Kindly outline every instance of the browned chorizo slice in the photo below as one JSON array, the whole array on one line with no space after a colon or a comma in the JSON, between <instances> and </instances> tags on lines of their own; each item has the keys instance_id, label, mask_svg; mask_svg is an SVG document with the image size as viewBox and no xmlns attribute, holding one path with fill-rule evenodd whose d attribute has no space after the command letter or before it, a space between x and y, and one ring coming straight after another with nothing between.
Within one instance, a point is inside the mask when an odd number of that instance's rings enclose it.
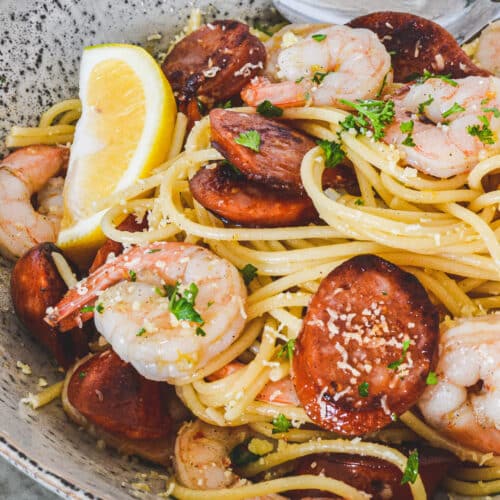
<instances>
[{"instance_id":1,"label":"browned chorizo slice","mask_svg":"<svg viewBox=\"0 0 500 500\"><path fill-rule=\"evenodd\" d=\"M225 220L229 222L247 227L274 227L298 225L304 225L318 220L318 215L310 199L304 194L291 193L286 190L274 189L248 180L229 171L230 167L218 165L213 168L205 168L198 171L190 181L190 189L195 199L206 208Z\"/></svg>"},{"instance_id":2,"label":"browned chorizo slice","mask_svg":"<svg viewBox=\"0 0 500 500\"><path fill-rule=\"evenodd\" d=\"M363 255L352 258L335 269L323 280L306 313L302 330L296 342L292 376L298 397L310 418L318 425L326 429L346 435L361 435L372 432L387 425L395 415L399 415L414 405L426 386L426 378L433 365L438 339L438 314L423 287L413 275L374 255Z\"/></svg>"},{"instance_id":3,"label":"browned chorizo slice","mask_svg":"<svg viewBox=\"0 0 500 500\"><path fill-rule=\"evenodd\" d=\"M342 454L319 454L303 457L298 463L294 473L299 474L311 474L316 475L323 474L328 477L343 481L352 486L369 494L375 500L390 498L401 500L411 500L413 496L408 485L400 485L402 474L399 468L388 462L374 457ZM451 453L428 447L418 449L419 457L419 470L428 498L432 498L437 487L449 469L458 460ZM311 491L288 492L287 496L294 498L312 497L339 498L333 494L313 490ZM409 450L403 450L404 454L409 454Z\"/></svg>"},{"instance_id":4,"label":"browned chorizo slice","mask_svg":"<svg viewBox=\"0 0 500 500\"><path fill-rule=\"evenodd\" d=\"M462 78L468 76L486 76L491 73L476 66L460 47L451 34L439 25L429 20L409 13L391 12L376 12L351 20L349 25L355 28L366 28L375 32L388 51L392 53L392 64L394 72L394 81L399 82L404 82L412 79L426 70L436 74L449 74L454 78Z\"/></svg>"},{"instance_id":5,"label":"browned chorizo slice","mask_svg":"<svg viewBox=\"0 0 500 500\"><path fill-rule=\"evenodd\" d=\"M76 358L85 355L88 351L88 340L86 330L75 328L62 337L56 329L48 325L44 320L47 308L59 302L66 292L67 288L54 263L52 253L62 253L60 249L52 243L42 243L32 248L16 262L11 275L11 291L12 301L18 318L34 337L45 347L50 351L60 365L66 368L73 363Z\"/></svg>"},{"instance_id":6,"label":"browned chorizo slice","mask_svg":"<svg viewBox=\"0 0 500 500\"><path fill-rule=\"evenodd\" d=\"M215 109L210 112L211 134L212 144L218 151L241 171L243 175L254 181L263 182L272 187L290 189L298 192L303 191L300 175L301 162L305 154L316 145L314 141L306 135L284 123L255 114L248 114L220 109ZM241 135L251 131L256 131L260 140L258 152L236 142Z\"/></svg>"},{"instance_id":7,"label":"browned chorizo slice","mask_svg":"<svg viewBox=\"0 0 500 500\"><path fill-rule=\"evenodd\" d=\"M123 252L123 245L120 243L108 238L98 251L88 271L89 275L99 267L105 263L109 255L114 253L115 257ZM123 231L136 232L141 231L147 228L147 219L145 216L142 221L138 222L135 215L130 214L125 218L123 222L119 224L117 228Z\"/></svg>"},{"instance_id":8,"label":"browned chorizo slice","mask_svg":"<svg viewBox=\"0 0 500 500\"><path fill-rule=\"evenodd\" d=\"M160 439L168 436L171 429L171 419L169 415L163 388L165 384L145 379L129 364L122 361L111 349L91 357L81 364L73 373L67 385L67 397L72 406L92 423L109 432L132 439Z\"/></svg>"},{"instance_id":9,"label":"browned chorizo slice","mask_svg":"<svg viewBox=\"0 0 500 500\"><path fill-rule=\"evenodd\" d=\"M250 33L248 25L232 20L215 21L203 26L177 43L162 65L162 69L170 82L180 105L187 104L197 97L210 106L219 101L224 101L239 93L248 82L261 71L265 64L266 58L265 48L261 41Z\"/></svg>"}]
</instances>

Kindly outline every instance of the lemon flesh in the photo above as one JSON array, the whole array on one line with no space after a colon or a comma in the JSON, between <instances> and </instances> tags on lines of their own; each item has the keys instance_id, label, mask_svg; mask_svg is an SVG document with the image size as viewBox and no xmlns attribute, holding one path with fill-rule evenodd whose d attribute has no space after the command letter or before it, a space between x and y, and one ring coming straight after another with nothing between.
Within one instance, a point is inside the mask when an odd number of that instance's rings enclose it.
<instances>
[{"instance_id":1,"label":"lemon flesh","mask_svg":"<svg viewBox=\"0 0 500 500\"><path fill-rule=\"evenodd\" d=\"M176 104L170 85L155 60L143 48L122 44L110 44L86 48L83 53L80 74L80 98L82 102L82 115L76 128L64 191L64 212L57 244L79 265L86 265L105 238L100 228L100 221L104 212L102 203L113 194L133 184L139 179L148 175L151 169L164 161L169 151L176 113Z\"/></svg>"}]
</instances>

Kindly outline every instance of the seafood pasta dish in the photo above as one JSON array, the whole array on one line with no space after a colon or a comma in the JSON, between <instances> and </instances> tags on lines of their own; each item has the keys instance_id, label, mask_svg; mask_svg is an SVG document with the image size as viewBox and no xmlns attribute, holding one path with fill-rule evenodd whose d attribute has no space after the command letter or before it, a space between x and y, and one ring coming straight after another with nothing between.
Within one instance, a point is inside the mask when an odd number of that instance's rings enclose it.
<instances>
[{"instance_id":1,"label":"seafood pasta dish","mask_svg":"<svg viewBox=\"0 0 500 500\"><path fill-rule=\"evenodd\" d=\"M471 497L500 493L500 221L497 210L500 199L500 23L490 24L477 39L462 48L440 25L408 13L378 12L354 19L347 25L250 25L228 18L205 23L196 9L181 34L170 33L172 42L159 61L137 45L111 44L84 48L81 60L79 98L56 103L43 114L37 127L14 126L4 142L10 151L0 163L0 252L12 260L11 295L18 318L65 370L65 379L30 398L35 408L60 397L68 418L122 454L137 456L164 469L168 477L163 495L180 499L389 498L432 498L437 490Z\"/></svg>"}]
</instances>

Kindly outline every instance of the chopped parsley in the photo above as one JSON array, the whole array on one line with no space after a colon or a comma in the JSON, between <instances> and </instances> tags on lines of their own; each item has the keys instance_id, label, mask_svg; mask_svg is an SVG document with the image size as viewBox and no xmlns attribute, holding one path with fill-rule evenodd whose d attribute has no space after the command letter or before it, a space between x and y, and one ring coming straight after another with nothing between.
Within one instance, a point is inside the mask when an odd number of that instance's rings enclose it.
<instances>
[{"instance_id":1,"label":"chopped parsley","mask_svg":"<svg viewBox=\"0 0 500 500\"><path fill-rule=\"evenodd\" d=\"M354 202L355 205L359 206L363 206L364 204L364 203L363 199L359 198L357 198Z\"/></svg>"},{"instance_id":2,"label":"chopped parsley","mask_svg":"<svg viewBox=\"0 0 500 500\"><path fill-rule=\"evenodd\" d=\"M236 143L248 148L258 153L260 149L261 138L259 133L255 130L248 130L250 131L240 133L240 135L234 139Z\"/></svg>"},{"instance_id":3,"label":"chopped parsley","mask_svg":"<svg viewBox=\"0 0 500 500\"><path fill-rule=\"evenodd\" d=\"M497 108L495 107L491 107L493 108L483 108L482 111L485 112L492 112L495 118L500 118L500 110Z\"/></svg>"},{"instance_id":4,"label":"chopped parsley","mask_svg":"<svg viewBox=\"0 0 500 500\"><path fill-rule=\"evenodd\" d=\"M156 253L160 251L162 249L151 249L146 252L149 254Z\"/></svg>"},{"instance_id":5,"label":"chopped parsley","mask_svg":"<svg viewBox=\"0 0 500 500\"><path fill-rule=\"evenodd\" d=\"M376 95L376 96L378 99L381 95L385 87L387 81L387 77L388 73L386 73L383 79L381 86L378 91Z\"/></svg>"},{"instance_id":6,"label":"chopped parsley","mask_svg":"<svg viewBox=\"0 0 500 500\"><path fill-rule=\"evenodd\" d=\"M345 157L345 153L342 149L340 144L334 141L329 141L320 139L316 141L323 151L325 158L325 166L328 168L332 168L339 164Z\"/></svg>"},{"instance_id":7,"label":"chopped parsley","mask_svg":"<svg viewBox=\"0 0 500 500\"><path fill-rule=\"evenodd\" d=\"M197 108L200 114L203 115L206 113L206 107L204 103L197 97L196 100L197 104Z\"/></svg>"},{"instance_id":8,"label":"chopped parsley","mask_svg":"<svg viewBox=\"0 0 500 500\"><path fill-rule=\"evenodd\" d=\"M206 336L206 332L200 327L197 327L195 333L198 336L204 337Z\"/></svg>"},{"instance_id":9,"label":"chopped parsley","mask_svg":"<svg viewBox=\"0 0 500 500\"><path fill-rule=\"evenodd\" d=\"M196 284L192 283L186 288L182 294L179 291L179 287L180 283L178 282L174 285L167 285L163 287L163 291L160 295L169 298L169 309L178 320L186 320L203 325L204 321L194 307L195 300L198 293L198 288ZM197 329L196 334L200 335ZM154 290L158 292L159 288Z\"/></svg>"},{"instance_id":10,"label":"chopped parsley","mask_svg":"<svg viewBox=\"0 0 500 500\"><path fill-rule=\"evenodd\" d=\"M392 412L390 417L392 422L394 422L398 421L398 417L397 414L393 413Z\"/></svg>"},{"instance_id":11,"label":"chopped parsley","mask_svg":"<svg viewBox=\"0 0 500 500\"><path fill-rule=\"evenodd\" d=\"M400 129L402 133L406 133L407 137L402 141L402 144L406 146L413 147L415 146L415 144L412 137L412 134L414 126L414 120L410 120L406 122L402 122L400 125Z\"/></svg>"},{"instance_id":12,"label":"chopped parsley","mask_svg":"<svg viewBox=\"0 0 500 500\"><path fill-rule=\"evenodd\" d=\"M407 460L406 466L401 480L402 485L409 483L409 482L413 484L416 480L418 476L419 468L419 459L418 450L414 450L410 455Z\"/></svg>"},{"instance_id":13,"label":"chopped parsley","mask_svg":"<svg viewBox=\"0 0 500 500\"><path fill-rule=\"evenodd\" d=\"M238 445L230 452L229 457L231 461L231 466L243 466L256 461L260 458L260 456L249 451L248 447L248 443L242 443Z\"/></svg>"},{"instance_id":14,"label":"chopped parsley","mask_svg":"<svg viewBox=\"0 0 500 500\"><path fill-rule=\"evenodd\" d=\"M320 42L325 40L327 36L326 34L316 34L312 35L312 37L315 41Z\"/></svg>"},{"instance_id":15,"label":"chopped parsley","mask_svg":"<svg viewBox=\"0 0 500 500\"><path fill-rule=\"evenodd\" d=\"M478 116L478 118L482 124L482 127L478 125L472 125L467 126L467 132L472 136L476 136L484 144L494 144L495 142L488 118L485 116Z\"/></svg>"},{"instance_id":16,"label":"chopped parsley","mask_svg":"<svg viewBox=\"0 0 500 500\"><path fill-rule=\"evenodd\" d=\"M249 263L244 266L240 271L241 274L246 285L249 285L252 280L256 277L258 270L256 267Z\"/></svg>"},{"instance_id":17,"label":"chopped parsley","mask_svg":"<svg viewBox=\"0 0 500 500\"><path fill-rule=\"evenodd\" d=\"M104 310L104 305L102 303L98 303L100 304L97 304L96 308L95 308L98 313L102 314Z\"/></svg>"},{"instance_id":18,"label":"chopped parsley","mask_svg":"<svg viewBox=\"0 0 500 500\"><path fill-rule=\"evenodd\" d=\"M361 397L368 397L369 393L369 385L367 381L363 382L358 386L358 392Z\"/></svg>"},{"instance_id":19,"label":"chopped parsley","mask_svg":"<svg viewBox=\"0 0 500 500\"><path fill-rule=\"evenodd\" d=\"M232 101L230 100L226 100L228 101L217 103L215 107L217 108L228 109L233 107Z\"/></svg>"},{"instance_id":20,"label":"chopped parsley","mask_svg":"<svg viewBox=\"0 0 500 500\"><path fill-rule=\"evenodd\" d=\"M136 336L142 336L146 331L146 330L143 326L141 329L140 328L136 334Z\"/></svg>"},{"instance_id":21,"label":"chopped parsley","mask_svg":"<svg viewBox=\"0 0 500 500\"><path fill-rule=\"evenodd\" d=\"M402 349L402 353L401 357L397 360L393 362L391 362L388 366L389 369L393 370L397 370L400 366L405 360L406 354L410 346L410 340L406 340L403 342Z\"/></svg>"},{"instance_id":22,"label":"chopped parsley","mask_svg":"<svg viewBox=\"0 0 500 500\"><path fill-rule=\"evenodd\" d=\"M272 434L289 432L288 431L291 426L291 422L284 414L280 413L277 417L274 418L272 422L273 424Z\"/></svg>"},{"instance_id":23,"label":"chopped parsley","mask_svg":"<svg viewBox=\"0 0 500 500\"><path fill-rule=\"evenodd\" d=\"M136 272L132 270L129 270L129 276L131 281L134 282L136 281L137 277Z\"/></svg>"},{"instance_id":24,"label":"chopped parsley","mask_svg":"<svg viewBox=\"0 0 500 500\"><path fill-rule=\"evenodd\" d=\"M465 110L466 109L456 102L449 108L449 109L442 113L442 117L445 118L446 118L452 115L453 114L465 111Z\"/></svg>"},{"instance_id":25,"label":"chopped parsley","mask_svg":"<svg viewBox=\"0 0 500 500\"><path fill-rule=\"evenodd\" d=\"M86 376L86 372L85 371L81 371L80 373L79 371L79 378L82 379Z\"/></svg>"},{"instance_id":26,"label":"chopped parsley","mask_svg":"<svg viewBox=\"0 0 500 500\"><path fill-rule=\"evenodd\" d=\"M256 109L258 113L266 117L281 117L283 114L283 109L274 105L268 100L264 100L263 102L258 105Z\"/></svg>"},{"instance_id":27,"label":"chopped parsley","mask_svg":"<svg viewBox=\"0 0 500 500\"><path fill-rule=\"evenodd\" d=\"M295 83L300 83L304 80L304 76L301 77L295 80Z\"/></svg>"},{"instance_id":28,"label":"chopped parsley","mask_svg":"<svg viewBox=\"0 0 500 500\"><path fill-rule=\"evenodd\" d=\"M292 360L293 356L296 339L290 339L283 345L281 347L277 353L277 358L281 358L285 356L290 360Z\"/></svg>"},{"instance_id":29,"label":"chopped parsley","mask_svg":"<svg viewBox=\"0 0 500 500\"><path fill-rule=\"evenodd\" d=\"M326 76L331 73L330 71L326 72L324 72L316 71L312 77L312 82L318 84L320 86Z\"/></svg>"},{"instance_id":30,"label":"chopped parsley","mask_svg":"<svg viewBox=\"0 0 500 500\"><path fill-rule=\"evenodd\" d=\"M432 78L440 79L446 83L456 87L458 84L455 80L451 79L451 74L443 75L436 74L429 72L426 68L421 76L420 76L416 79L416 83L420 83L421 84Z\"/></svg>"},{"instance_id":31,"label":"chopped parsley","mask_svg":"<svg viewBox=\"0 0 500 500\"><path fill-rule=\"evenodd\" d=\"M86 305L80 309L80 313L83 313L94 312L95 307L90 305Z\"/></svg>"},{"instance_id":32,"label":"chopped parsley","mask_svg":"<svg viewBox=\"0 0 500 500\"><path fill-rule=\"evenodd\" d=\"M425 110L425 107L429 106L434 100L434 99L431 95L427 100L423 102L418 105L418 113L420 114L424 114Z\"/></svg>"},{"instance_id":33,"label":"chopped parsley","mask_svg":"<svg viewBox=\"0 0 500 500\"><path fill-rule=\"evenodd\" d=\"M426 380L426 384L429 385L436 385L438 382L438 378L436 373L432 371L430 371L427 376Z\"/></svg>"},{"instance_id":34,"label":"chopped parsley","mask_svg":"<svg viewBox=\"0 0 500 500\"><path fill-rule=\"evenodd\" d=\"M385 134L385 126L392 122L395 113L394 108L394 102L391 100L386 101L376 100L357 100L354 102L340 98L341 103L353 108L358 112L358 116L348 115L344 121L340 122L341 127L347 130L353 129L365 136L370 127L373 131L373 136L375 140L380 140Z\"/></svg>"}]
</instances>

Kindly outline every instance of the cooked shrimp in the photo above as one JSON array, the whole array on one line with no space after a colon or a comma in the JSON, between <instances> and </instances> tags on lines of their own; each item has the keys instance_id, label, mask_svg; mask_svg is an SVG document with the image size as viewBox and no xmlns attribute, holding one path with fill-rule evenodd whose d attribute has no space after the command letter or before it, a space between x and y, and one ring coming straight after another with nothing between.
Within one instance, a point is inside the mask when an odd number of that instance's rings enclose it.
<instances>
[{"instance_id":1,"label":"cooked shrimp","mask_svg":"<svg viewBox=\"0 0 500 500\"><path fill-rule=\"evenodd\" d=\"M59 325L64 330L81 320L82 308L92 304L99 298L94 316L97 329L122 359L129 362L147 379L173 382L176 378L192 374L225 349L238 337L244 326L246 315L244 307L246 290L238 270L227 261L199 246L175 242L158 242L146 246L133 248L100 267L70 290L47 318L48 324Z\"/></svg>"},{"instance_id":2,"label":"cooked shrimp","mask_svg":"<svg viewBox=\"0 0 500 500\"><path fill-rule=\"evenodd\" d=\"M451 84L447 81L437 78L431 78L421 84L415 84L403 95L395 97L395 120L386 130L384 142L396 144L405 155L407 163L425 173L441 178L445 178L468 171L480 160L500 151L500 119L495 117L498 113L497 109L500 105L500 78L492 77L471 77L456 80ZM413 121L413 129L410 134L415 145L404 145L409 134L401 131L401 123ZM477 131L481 130L486 131L486 127L491 130L490 138L477 136ZM486 119L486 124L481 121Z\"/></svg>"},{"instance_id":3,"label":"cooked shrimp","mask_svg":"<svg viewBox=\"0 0 500 500\"><path fill-rule=\"evenodd\" d=\"M15 258L21 256L32 247L42 242L55 242L58 233L61 217L61 181L51 181L53 177L60 173L68 161L69 149L60 147L39 145L22 148L12 153L0 161L0 253L10 258ZM39 193L39 207L38 211L32 206L31 199L35 193ZM43 193L43 189L50 181L51 185Z\"/></svg>"},{"instance_id":4,"label":"cooked shrimp","mask_svg":"<svg viewBox=\"0 0 500 500\"><path fill-rule=\"evenodd\" d=\"M481 67L491 72L496 76L500 76L500 20L489 25L480 35L477 49L474 58Z\"/></svg>"},{"instance_id":5,"label":"cooked shrimp","mask_svg":"<svg viewBox=\"0 0 500 500\"><path fill-rule=\"evenodd\" d=\"M499 335L500 315L489 315L460 321L441 333L439 362L436 371L438 379L438 384L428 386L419 402L419 406L426 420L435 428L464 445L486 452L500 453L500 339Z\"/></svg>"},{"instance_id":6,"label":"cooked shrimp","mask_svg":"<svg viewBox=\"0 0 500 500\"><path fill-rule=\"evenodd\" d=\"M242 99L253 106L266 100L283 107L304 105L308 103L321 106L333 105L343 107L339 99L366 99L375 97L383 85L384 80L391 80L391 59L385 48L374 33L365 29L355 29L345 26L330 26L311 33L287 47L279 50L276 60L270 57L271 65L267 69L267 73L282 82L272 83L262 79L255 79L242 92ZM276 48L276 43L272 38L268 43L268 47ZM276 36L285 37L280 31Z\"/></svg>"},{"instance_id":7,"label":"cooked shrimp","mask_svg":"<svg viewBox=\"0 0 500 500\"><path fill-rule=\"evenodd\" d=\"M233 428L216 427L205 423L200 420L185 424L178 433L175 445L174 463L176 476L181 484L192 489L205 490L219 489L238 486L242 483L238 475L231 470L230 452L250 436L249 428L245 426ZM271 494L247 500L284 500L284 497L276 494Z\"/></svg>"}]
</instances>

